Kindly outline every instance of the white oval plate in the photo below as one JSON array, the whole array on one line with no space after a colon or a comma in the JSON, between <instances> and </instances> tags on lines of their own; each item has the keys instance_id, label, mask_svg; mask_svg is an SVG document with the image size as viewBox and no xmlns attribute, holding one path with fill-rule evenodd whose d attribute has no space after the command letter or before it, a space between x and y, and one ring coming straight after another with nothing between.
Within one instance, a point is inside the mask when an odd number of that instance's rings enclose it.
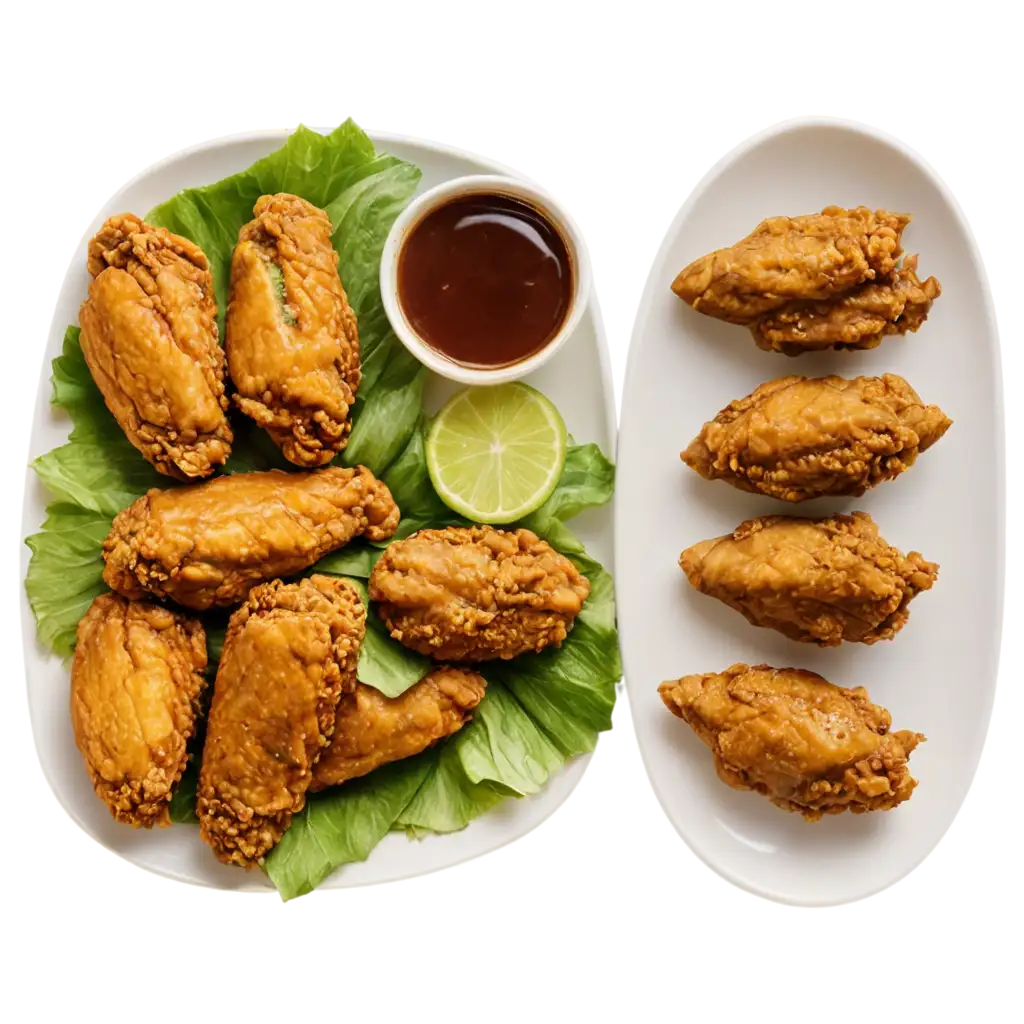
<instances>
[{"instance_id":1,"label":"white oval plate","mask_svg":"<svg viewBox=\"0 0 1024 1024\"><path fill-rule=\"evenodd\" d=\"M199 838L198 830L189 826L141 832L116 823L93 793L75 745L68 712L68 672L63 664L37 644L32 613L22 594L22 620L30 713L37 752L47 780L66 812L99 843L140 867L185 882L233 890L274 891L262 873L233 869L217 862ZM127 210L141 215L183 188L207 184L242 170L283 144L289 132L277 130L221 138L187 149L147 169L117 192L99 211L76 250L61 290L45 350L30 444L32 458L67 440L68 418L50 409L50 362L60 351L66 325L77 323L78 308L88 289L85 255L88 240L107 216ZM583 776L589 757L576 758L540 793L531 798L507 800L461 832L411 841L401 834L389 834L365 862L345 865L319 887L338 888L395 880L427 873L488 853L530 832L560 806ZM568 343L550 362L526 379L556 403L577 442L596 441L610 457L614 457L615 409L605 335L596 295L592 293L585 316ZM454 177L471 174L523 175L492 161L439 144L395 135L371 133L377 147L416 164L422 169L421 191ZM572 525L596 557L611 568L611 508L605 508L580 515ZM23 536L39 530L48 495L29 469L23 515ZM435 377L428 387L427 404L436 409L456 386ZM27 548L22 551L22 579L28 566Z\"/></svg>"},{"instance_id":2,"label":"white oval plate","mask_svg":"<svg viewBox=\"0 0 1024 1024\"><path fill-rule=\"evenodd\" d=\"M911 871L938 843L967 794L982 749L994 695L1002 614L1004 558L1004 437L999 347L987 281L971 232L954 198L932 169L897 140L859 125L818 118L786 122L748 140L711 169L677 215L654 262L635 324L624 389L616 498L617 592L627 691L645 766L664 811L691 848L726 879L759 895L794 904L825 905L855 900L881 890ZM766 215L810 213L830 204L884 207L915 214L904 235L907 252L920 252L923 275L936 275L944 290L922 330L868 352L813 354L794 359L757 350L747 330L694 313L669 290L676 273L694 258L744 237ZM740 661L809 668L842 686L866 685L873 700L891 709L894 726L924 732L929 740L915 752L910 765L920 784L911 801L890 813L832 816L814 825L776 808L758 794L731 790L716 778L710 753L685 724L667 712L656 691L659 682L686 674L716 671ZM678 454L718 410L765 380L789 374L880 374L886 370L904 375L928 403L938 403L955 421L949 433L904 476L857 499L818 500L794 507L703 480L681 463ZM744 519L766 513L818 514L855 508L869 510L890 542L941 563L938 584L914 602L909 623L892 643L821 650L749 625L736 611L691 589L676 563L681 550L696 541L726 533Z\"/></svg>"}]
</instances>

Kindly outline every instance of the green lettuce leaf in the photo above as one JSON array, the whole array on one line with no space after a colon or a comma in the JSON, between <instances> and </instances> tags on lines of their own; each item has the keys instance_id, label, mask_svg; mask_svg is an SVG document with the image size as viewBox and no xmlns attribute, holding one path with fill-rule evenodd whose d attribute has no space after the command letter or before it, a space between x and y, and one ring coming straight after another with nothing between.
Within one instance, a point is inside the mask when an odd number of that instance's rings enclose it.
<instances>
[{"instance_id":1,"label":"green lettuce leaf","mask_svg":"<svg viewBox=\"0 0 1024 1024\"><path fill-rule=\"evenodd\" d=\"M406 349L396 342L387 344L391 360L357 411L349 441L342 457L346 465L366 465L385 478L388 468L407 446L421 417L423 387L426 380L426 370Z\"/></svg>"},{"instance_id":2,"label":"green lettuce leaf","mask_svg":"<svg viewBox=\"0 0 1024 1024\"><path fill-rule=\"evenodd\" d=\"M28 599L36 620L39 641L62 657L69 658L73 651L78 623L95 597L107 590L102 578L103 563L100 553L102 543L110 530L111 518L106 514L72 504L54 503L49 506L41 531L26 540L32 552L25 583Z\"/></svg>"},{"instance_id":3,"label":"green lettuce leaf","mask_svg":"<svg viewBox=\"0 0 1024 1024\"><path fill-rule=\"evenodd\" d=\"M407 832L413 837L428 833L446 833L460 830L476 817L489 810L510 794L499 786L488 781L475 783L468 777L459 759L455 745L458 735L439 748L418 790L395 820L394 827Z\"/></svg>"},{"instance_id":4,"label":"green lettuce leaf","mask_svg":"<svg viewBox=\"0 0 1024 1024\"><path fill-rule=\"evenodd\" d=\"M150 476L148 462L141 468L132 457L104 445L85 442L76 442L61 446L41 456L34 462L33 467L51 495L59 501L74 504L106 515L108 524L115 515L147 490L150 485L146 483Z\"/></svg>"},{"instance_id":5,"label":"green lettuce leaf","mask_svg":"<svg viewBox=\"0 0 1024 1024\"><path fill-rule=\"evenodd\" d=\"M230 458L223 468L223 472L227 475L276 469L287 471L294 471L296 467L285 459L280 450L267 433L246 417L236 416L232 421L234 441Z\"/></svg>"},{"instance_id":6,"label":"green lettuce leaf","mask_svg":"<svg viewBox=\"0 0 1024 1024\"><path fill-rule=\"evenodd\" d=\"M197 824L198 820L195 812L199 769L199 755L193 753L171 798L169 812L172 823L177 824Z\"/></svg>"},{"instance_id":7,"label":"green lettuce leaf","mask_svg":"<svg viewBox=\"0 0 1024 1024\"><path fill-rule=\"evenodd\" d=\"M371 612L368 590L361 580L349 577L348 582L357 590L368 612L366 633L360 651L357 669L358 681L377 689L389 698L397 697L419 681L431 671L432 665L430 660L406 648L391 638L384 624L376 614Z\"/></svg>"},{"instance_id":8,"label":"green lettuce leaf","mask_svg":"<svg viewBox=\"0 0 1024 1024\"><path fill-rule=\"evenodd\" d=\"M204 626L206 634L208 663L207 674L212 682L223 650L229 613L225 611L211 611L204 616Z\"/></svg>"},{"instance_id":9,"label":"green lettuce leaf","mask_svg":"<svg viewBox=\"0 0 1024 1024\"><path fill-rule=\"evenodd\" d=\"M358 317L362 377L359 398L361 402L374 391L379 379L395 357L406 351L392 331L385 312L379 285L380 260L388 230L414 193L420 179L420 169L391 157L378 157L372 164L361 169L370 172L341 192L326 210L334 228L333 243L339 254L339 270L350 302ZM367 225L387 225L387 230L367 230Z\"/></svg>"},{"instance_id":10,"label":"green lettuce leaf","mask_svg":"<svg viewBox=\"0 0 1024 1024\"><path fill-rule=\"evenodd\" d=\"M521 658L523 663L513 669L500 666L495 671L497 678L502 679L530 716L545 732L566 757L594 750L598 733L611 728L611 714L615 699L614 684L622 676L618 657L604 638L585 622L580 621L574 629L574 643L564 645L562 652L548 651Z\"/></svg>"},{"instance_id":11,"label":"green lettuce leaf","mask_svg":"<svg viewBox=\"0 0 1024 1024\"><path fill-rule=\"evenodd\" d=\"M340 865L364 860L392 827L395 820L420 787L430 768L434 752L383 766L366 776L311 796L302 812L294 817L291 826L265 860L265 872L286 901L311 891Z\"/></svg>"},{"instance_id":12,"label":"green lettuce leaf","mask_svg":"<svg viewBox=\"0 0 1024 1024\"><path fill-rule=\"evenodd\" d=\"M421 412L409 439L400 456L392 462L383 478L403 513L396 539L400 539L429 526L455 525L467 522L447 507L434 490L427 468L425 445L427 426L426 418Z\"/></svg>"},{"instance_id":13,"label":"green lettuce leaf","mask_svg":"<svg viewBox=\"0 0 1024 1024\"><path fill-rule=\"evenodd\" d=\"M566 757L591 751L596 744L598 733L611 728L611 715L615 700L615 685L621 677L622 669L615 625L614 590L611 576L596 562L588 558L573 556L573 560L591 582L591 592L567 639L560 649L551 649L493 665L489 673L503 682L535 721Z\"/></svg>"},{"instance_id":14,"label":"green lettuce leaf","mask_svg":"<svg viewBox=\"0 0 1024 1024\"><path fill-rule=\"evenodd\" d=\"M549 533L561 528L566 520L587 509L601 506L609 501L614 490L615 468L595 443L580 445L571 444L567 450L565 464L557 486L545 503L535 512L523 519L519 525L547 538Z\"/></svg>"},{"instance_id":15,"label":"green lettuce leaf","mask_svg":"<svg viewBox=\"0 0 1024 1024\"><path fill-rule=\"evenodd\" d=\"M490 782L499 784L517 795L522 796L538 792L552 774L561 768L564 760L557 748L526 712L510 691L498 682L490 681L486 695L471 723L458 734L452 744L466 777L473 783Z\"/></svg>"},{"instance_id":16,"label":"green lettuce leaf","mask_svg":"<svg viewBox=\"0 0 1024 1024\"><path fill-rule=\"evenodd\" d=\"M373 615L368 620L365 637L361 648L357 670L357 677L359 681L380 691L387 697L395 699L426 676L433 667L429 660L409 650L391 638L377 616Z\"/></svg>"},{"instance_id":17,"label":"green lettuce leaf","mask_svg":"<svg viewBox=\"0 0 1024 1024\"><path fill-rule=\"evenodd\" d=\"M499 683L490 682L484 699L477 709L472 721L443 746L415 796L397 819L395 825L415 835L430 832L443 833L462 829L472 820L507 796L523 796L538 792L552 774L563 766L564 758L554 744L537 726L508 690Z\"/></svg>"},{"instance_id":18,"label":"green lettuce leaf","mask_svg":"<svg viewBox=\"0 0 1024 1024\"><path fill-rule=\"evenodd\" d=\"M157 472L129 442L109 411L88 370L79 342L79 328L70 326L65 333L62 354L53 361L51 403L67 411L73 424L67 443L37 458L31 465L55 499L107 515L107 521L151 487L165 485L168 479Z\"/></svg>"},{"instance_id":19,"label":"green lettuce leaf","mask_svg":"<svg viewBox=\"0 0 1024 1024\"><path fill-rule=\"evenodd\" d=\"M172 824L182 824L199 825L196 810L197 791L202 753L205 736L205 717L199 724L198 731L187 744L188 762L170 800L169 814ZM210 695L208 690L206 697L206 704L208 708ZM209 673L211 688L214 672Z\"/></svg>"},{"instance_id":20,"label":"green lettuce leaf","mask_svg":"<svg viewBox=\"0 0 1024 1024\"><path fill-rule=\"evenodd\" d=\"M354 541L345 547L325 556L315 566L316 572L363 579L368 579L377 560L383 551L383 547L375 547L363 541Z\"/></svg>"}]
</instances>

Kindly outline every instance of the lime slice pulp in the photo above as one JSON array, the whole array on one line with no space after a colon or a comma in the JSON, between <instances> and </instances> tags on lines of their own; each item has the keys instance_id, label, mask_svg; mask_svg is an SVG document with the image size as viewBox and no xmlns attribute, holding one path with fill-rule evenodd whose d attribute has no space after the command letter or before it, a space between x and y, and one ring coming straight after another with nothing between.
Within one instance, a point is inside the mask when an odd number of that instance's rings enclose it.
<instances>
[{"instance_id":1,"label":"lime slice pulp","mask_svg":"<svg viewBox=\"0 0 1024 1024\"><path fill-rule=\"evenodd\" d=\"M426 456L429 475L437 493L450 508L475 522L493 524L510 523L536 510L552 493L563 470L567 443L566 427L556 407L538 390L519 382L487 387L470 388L455 395L434 418L427 437Z\"/></svg>"}]
</instances>

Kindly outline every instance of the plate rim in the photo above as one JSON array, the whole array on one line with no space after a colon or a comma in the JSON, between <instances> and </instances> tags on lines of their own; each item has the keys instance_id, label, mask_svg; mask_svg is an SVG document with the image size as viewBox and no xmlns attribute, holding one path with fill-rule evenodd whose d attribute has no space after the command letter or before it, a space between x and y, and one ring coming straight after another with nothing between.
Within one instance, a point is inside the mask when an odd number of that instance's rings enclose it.
<instances>
[{"instance_id":1,"label":"plate rim","mask_svg":"<svg viewBox=\"0 0 1024 1024\"><path fill-rule=\"evenodd\" d=\"M681 830L671 815L651 767L646 746L633 726L647 779L667 820L698 859L722 878L748 893L780 904L804 907L838 906L870 898L904 879L935 851L959 815L970 792L986 746L999 679L1005 611L1006 547L1006 448L1005 397L1001 346L989 277L973 231L957 199L941 175L916 150L892 134L862 122L838 117L812 115L784 119L748 136L720 157L697 182L671 221L651 262L631 332L623 382L618 441L622 441L625 410L632 377L636 374L654 296L666 285L653 278L654 268L662 262L688 216L711 184L729 167L752 150L775 137L812 128L837 128L887 145L927 173L954 214L966 240L970 256L979 269L985 318L993 344L994 409L997 425L995 444L997 541L993 679L985 700L979 752L958 805L935 841L901 873L863 892L839 898L804 898L758 886L744 876L720 864L708 851ZM617 488L613 498L613 546L616 563L627 555L622 511L623 492ZM627 643L620 625L620 646L625 691L632 718L632 690ZM623 604L620 577L615 577L616 606Z\"/></svg>"},{"instance_id":2,"label":"plate rim","mask_svg":"<svg viewBox=\"0 0 1024 1024\"><path fill-rule=\"evenodd\" d=\"M39 528L34 514L32 489L37 480L29 457L26 461L22 501L19 588L26 701L36 762L55 801L87 838L135 868L180 884L230 893L277 894L273 884L228 887L196 878L184 878L174 872L134 860L126 852L111 846L89 829L59 793L40 749L31 693L33 682L29 659L30 650L41 659L60 660L57 655L40 646L24 583L31 555L24 539ZM45 352L50 339L67 326L58 322L60 300L76 267L75 256L95 231L95 222L118 196L171 163L222 147L259 141L280 145L297 129L268 128L235 132L209 138L174 151L145 166L108 195L75 246L56 296L55 306L44 341L32 419L26 446L29 455L39 417L45 413L51 366ZM562 798L524 830L444 864L388 877L331 885L339 871L332 872L315 889L319 892L394 883L443 871L496 852L534 832L567 802L583 777L600 741L600 733L594 750L570 759L557 775L571 780ZM601 405L604 431L610 440L610 458L615 461L618 437L615 393L606 331L599 303L596 283L593 278L585 315L593 320L603 398ZM472 151L422 137L360 127L379 150L397 145L423 149L449 158L473 162L492 168L494 173L512 177L540 186L531 178L508 165ZM615 580L614 504L610 504L609 553L605 566ZM616 685L616 700L624 699L622 677ZM335 129L311 128L323 135Z\"/></svg>"}]
</instances>

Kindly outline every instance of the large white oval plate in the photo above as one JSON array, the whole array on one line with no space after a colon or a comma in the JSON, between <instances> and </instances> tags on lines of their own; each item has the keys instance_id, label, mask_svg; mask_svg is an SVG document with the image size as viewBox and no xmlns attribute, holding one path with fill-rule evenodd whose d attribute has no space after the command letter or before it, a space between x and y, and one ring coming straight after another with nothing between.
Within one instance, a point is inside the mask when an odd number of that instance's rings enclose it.
<instances>
[{"instance_id":1,"label":"large white oval plate","mask_svg":"<svg viewBox=\"0 0 1024 1024\"><path fill-rule=\"evenodd\" d=\"M66 668L37 644L32 615L23 594L23 632L30 712L36 747L45 776L64 809L95 840L136 865L180 881L233 890L274 891L261 872L243 872L217 863L200 839L196 828L180 827L146 832L116 824L93 793L75 745L68 714L68 677ZM62 288L43 357L30 449L32 458L67 440L69 422L50 410L50 362L60 351L65 326L77 322L78 308L87 290L86 243L107 215L128 210L142 214L183 188L207 184L242 170L283 144L288 133L274 130L214 140L176 154L146 170L119 191L98 212L75 253ZM461 832L411 841L399 834L388 835L365 862L343 866L320 887L337 888L395 880L427 873L488 853L532 830L560 806L581 778L590 758L577 758L535 797L506 801ZM606 340L596 296L592 294L584 319L561 352L527 380L554 400L577 442L596 441L611 458L614 454L615 411ZM378 147L420 166L424 190L451 178L469 174L520 174L492 161L431 142L371 132ZM582 514L573 525L597 558L611 568L611 508ZM47 494L29 470L23 516L23 536L36 531L43 521ZM453 387L437 378L428 387L427 403L436 409ZM28 553L23 549L22 579L27 568Z\"/></svg>"},{"instance_id":2,"label":"large white oval plate","mask_svg":"<svg viewBox=\"0 0 1024 1024\"><path fill-rule=\"evenodd\" d=\"M933 170L898 141L859 125L808 118L776 126L742 144L709 172L679 212L655 260L637 316L627 368L620 430L616 520L617 592L627 691L646 770L666 814L692 849L725 878L761 896L808 906L842 903L875 893L907 874L934 848L958 812L978 764L993 701L1001 629L1004 562L1004 440L998 339L985 273L968 226L955 200ZM904 234L908 253L921 252L921 271L939 278L944 291L919 333L889 340L873 352L809 354L796 359L757 350L746 330L694 313L669 290L675 274L693 258L742 238L766 215L809 213L831 203L911 211L915 218ZM739 661L806 667L843 686L866 685L873 699L891 710L895 728L910 728L928 735L910 763L920 784L911 801L890 814L837 815L812 825L755 794L730 790L716 778L709 750L664 707L656 691L660 681L691 673L717 671ZM950 431L908 474L857 499L821 500L793 507L702 480L679 461L679 452L718 410L765 380L789 374L879 374L888 370L905 376L927 402L940 404L955 421ZM692 589L677 566L679 551L698 540L723 534L746 518L770 512L812 514L853 508L869 510L891 544L920 551L942 566L936 588L915 600L909 624L892 643L821 650L749 625L738 613Z\"/></svg>"}]
</instances>

